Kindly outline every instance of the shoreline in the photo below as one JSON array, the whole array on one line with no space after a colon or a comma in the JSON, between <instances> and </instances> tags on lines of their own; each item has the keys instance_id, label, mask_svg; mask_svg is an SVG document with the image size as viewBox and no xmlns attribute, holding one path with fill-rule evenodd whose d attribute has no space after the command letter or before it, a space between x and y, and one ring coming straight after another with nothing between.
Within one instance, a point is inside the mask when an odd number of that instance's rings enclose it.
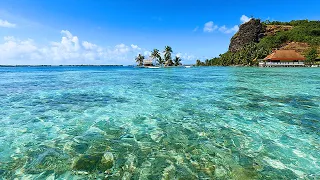
<instances>
[{"instance_id":1,"label":"shoreline","mask_svg":"<svg viewBox=\"0 0 320 180\"><path fill-rule=\"evenodd\" d=\"M11 68L20 67L132 67L143 68L147 68L145 67L140 67L132 65L0 65L0 68L5 67ZM223 66L219 65L207 66L186 65L185 66L192 66L193 68L202 67L259 67L261 66L257 66L239 65L233 65ZM302 66L298 68L301 68L320 67L320 65L316 65L312 66ZM170 67L165 67L168 68L179 68L183 67L183 66L175 67L177 66L174 66ZM263 68L281 68L281 66L277 67L260 67ZM288 68L287 66L286 68ZM296 66L295 68L297 68Z\"/></svg>"},{"instance_id":2,"label":"shoreline","mask_svg":"<svg viewBox=\"0 0 320 180\"><path fill-rule=\"evenodd\" d=\"M110 67L108 66L113 67L125 67L125 65L0 65L0 67L85 67L89 66L90 67L94 66L101 67L106 66ZM129 64L128 66L130 66Z\"/></svg>"}]
</instances>

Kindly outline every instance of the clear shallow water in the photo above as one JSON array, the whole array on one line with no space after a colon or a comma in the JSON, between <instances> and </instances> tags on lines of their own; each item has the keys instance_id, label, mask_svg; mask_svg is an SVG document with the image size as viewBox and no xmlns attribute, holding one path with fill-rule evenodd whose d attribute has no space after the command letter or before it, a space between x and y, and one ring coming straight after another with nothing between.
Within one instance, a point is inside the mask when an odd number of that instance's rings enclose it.
<instances>
[{"instance_id":1,"label":"clear shallow water","mask_svg":"<svg viewBox=\"0 0 320 180\"><path fill-rule=\"evenodd\" d=\"M9 179L18 178L43 179L47 178L66 179L96 178L125 179L285 179L320 179L320 68L245 68L223 67L180 69L143 69L112 67L61 67L23 68L0 68L0 177Z\"/></svg>"}]
</instances>

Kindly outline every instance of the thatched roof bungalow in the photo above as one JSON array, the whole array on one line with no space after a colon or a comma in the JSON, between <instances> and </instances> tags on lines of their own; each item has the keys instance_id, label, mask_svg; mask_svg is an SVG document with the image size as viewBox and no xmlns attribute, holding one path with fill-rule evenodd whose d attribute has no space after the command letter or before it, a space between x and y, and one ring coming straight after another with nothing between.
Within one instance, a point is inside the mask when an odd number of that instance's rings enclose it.
<instances>
[{"instance_id":1,"label":"thatched roof bungalow","mask_svg":"<svg viewBox=\"0 0 320 180\"><path fill-rule=\"evenodd\" d=\"M260 61L259 66L266 67L299 67L304 66L304 62L306 59L306 58L294 50L275 50L269 55L265 58L264 58L263 62L261 62Z\"/></svg>"},{"instance_id":2,"label":"thatched roof bungalow","mask_svg":"<svg viewBox=\"0 0 320 180\"><path fill-rule=\"evenodd\" d=\"M149 59L144 59L143 64L145 66L153 66L153 61Z\"/></svg>"},{"instance_id":3,"label":"thatched roof bungalow","mask_svg":"<svg viewBox=\"0 0 320 180\"><path fill-rule=\"evenodd\" d=\"M270 61L279 61L277 62L286 61L304 61L306 58L294 50L275 50L275 51L266 57L265 60Z\"/></svg>"}]
</instances>

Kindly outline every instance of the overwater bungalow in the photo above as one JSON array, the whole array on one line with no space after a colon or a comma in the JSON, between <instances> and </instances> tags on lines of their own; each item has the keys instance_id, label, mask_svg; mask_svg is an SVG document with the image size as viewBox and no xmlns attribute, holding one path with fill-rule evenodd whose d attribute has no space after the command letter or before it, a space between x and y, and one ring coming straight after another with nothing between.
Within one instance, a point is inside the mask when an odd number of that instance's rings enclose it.
<instances>
[{"instance_id":1,"label":"overwater bungalow","mask_svg":"<svg viewBox=\"0 0 320 180\"><path fill-rule=\"evenodd\" d=\"M294 50L275 50L275 51L259 62L259 66L262 67L301 67L305 66L304 62L306 59L306 58Z\"/></svg>"}]
</instances>

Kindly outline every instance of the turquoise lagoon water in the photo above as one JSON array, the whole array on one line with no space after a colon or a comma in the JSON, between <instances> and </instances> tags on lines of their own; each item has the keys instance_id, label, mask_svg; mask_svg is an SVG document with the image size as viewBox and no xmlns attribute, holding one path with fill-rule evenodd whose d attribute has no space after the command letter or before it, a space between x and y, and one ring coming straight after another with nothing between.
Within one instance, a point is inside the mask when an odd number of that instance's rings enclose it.
<instances>
[{"instance_id":1,"label":"turquoise lagoon water","mask_svg":"<svg viewBox=\"0 0 320 180\"><path fill-rule=\"evenodd\" d=\"M92 178L103 179L270 179L320 179L320 68L250 68L230 67L159 69L144 69L120 67L18 67L16 68L0 68L0 176L4 179L20 178L31 179L88 179Z\"/></svg>"}]
</instances>

